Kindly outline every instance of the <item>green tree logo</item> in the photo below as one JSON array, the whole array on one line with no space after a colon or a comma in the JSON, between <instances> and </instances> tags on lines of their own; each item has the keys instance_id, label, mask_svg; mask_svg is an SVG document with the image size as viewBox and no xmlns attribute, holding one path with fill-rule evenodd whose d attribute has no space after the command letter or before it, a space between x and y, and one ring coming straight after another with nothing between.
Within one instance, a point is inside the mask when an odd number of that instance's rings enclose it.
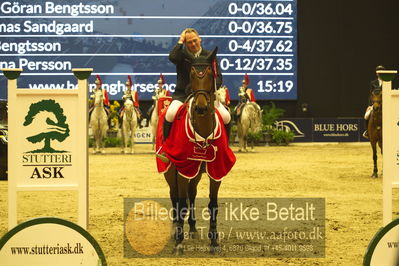
<instances>
[{"instance_id":1,"label":"green tree logo","mask_svg":"<svg viewBox=\"0 0 399 266\"><path fill-rule=\"evenodd\" d=\"M69 135L69 126L65 123L66 119L63 113L63 110L59 104L50 98L49 100L42 100L36 103L31 104L28 113L25 118L23 125L27 126L33 123L38 125L36 125L41 132L32 136L26 138L29 142L34 143L40 142L44 140L44 148L32 151L30 152L34 153L62 153L67 151L58 151L54 149L50 146L51 140L57 140L61 142L65 140Z\"/></svg>"}]
</instances>

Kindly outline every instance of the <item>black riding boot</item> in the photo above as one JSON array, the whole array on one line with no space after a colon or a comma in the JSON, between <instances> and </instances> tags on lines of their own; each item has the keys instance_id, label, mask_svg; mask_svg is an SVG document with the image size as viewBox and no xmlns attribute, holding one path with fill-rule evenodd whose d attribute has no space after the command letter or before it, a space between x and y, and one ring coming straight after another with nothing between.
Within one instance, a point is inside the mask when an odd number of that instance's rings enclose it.
<instances>
[{"instance_id":1,"label":"black riding boot","mask_svg":"<svg viewBox=\"0 0 399 266\"><path fill-rule=\"evenodd\" d=\"M154 110L154 106L153 104L147 112L147 116L148 118L147 120L146 127L148 127L151 119L152 113Z\"/></svg>"},{"instance_id":2,"label":"black riding boot","mask_svg":"<svg viewBox=\"0 0 399 266\"><path fill-rule=\"evenodd\" d=\"M166 141L167 137L169 136L170 132L173 122L168 122L165 118L163 125L163 141Z\"/></svg>"},{"instance_id":3,"label":"black riding boot","mask_svg":"<svg viewBox=\"0 0 399 266\"><path fill-rule=\"evenodd\" d=\"M146 125L144 126L149 127L150 122L151 118L151 113L146 120Z\"/></svg>"},{"instance_id":4,"label":"black riding boot","mask_svg":"<svg viewBox=\"0 0 399 266\"><path fill-rule=\"evenodd\" d=\"M165 142L170 133L171 128L173 123L171 122L169 122L165 119L163 123L163 141ZM156 155L159 159L165 163L168 163L169 161L169 160L165 154L164 152L160 153L156 153Z\"/></svg>"},{"instance_id":5,"label":"black riding boot","mask_svg":"<svg viewBox=\"0 0 399 266\"><path fill-rule=\"evenodd\" d=\"M143 128L142 123L143 118L141 115L140 118L138 120L138 125L140 129Z\"/></svg>"},{"instance_id":6,"label":"black riding boot","mask_svg":"<svg viewBox=\"0 0 399 266\"><path fill-rule=\"evenodd\" d=\"M230 139L231 125L231 119L230 122L227 124L225 124L226 134L227 132L227 137L228 143Z\"/></svg>"}]
</instances>

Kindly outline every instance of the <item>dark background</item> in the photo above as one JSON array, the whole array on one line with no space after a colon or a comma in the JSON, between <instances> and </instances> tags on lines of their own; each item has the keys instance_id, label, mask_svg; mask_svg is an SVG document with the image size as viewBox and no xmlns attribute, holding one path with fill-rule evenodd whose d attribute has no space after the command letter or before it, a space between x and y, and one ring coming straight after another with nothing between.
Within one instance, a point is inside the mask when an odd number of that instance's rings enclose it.
<instances>
[{"instance_id":1,"label":"dark background","mask_svg":"<svg viewBox=\"0 0 399 266\"><path fill-rule=\"evenodd\" d=\"M399 0L298 0L298 101L274 101L278 107L286 109L284 117L359 117L363 116L368 100L368 93L371 80L375 79L375 66L382 64L388 69L399 70ZM308 112L301 112L301 106L305 102L308 106ZM398 76L393 83L394 89L399 87ZM262 106L269 102L258 102Z\"/></svg>"}]
</instances>

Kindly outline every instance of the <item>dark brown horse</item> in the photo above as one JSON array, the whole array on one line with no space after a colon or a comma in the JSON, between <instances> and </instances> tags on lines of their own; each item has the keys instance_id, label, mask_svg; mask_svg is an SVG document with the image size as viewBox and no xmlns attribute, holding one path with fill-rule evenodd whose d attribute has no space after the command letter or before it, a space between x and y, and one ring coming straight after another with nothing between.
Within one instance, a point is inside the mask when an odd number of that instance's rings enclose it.
<instances>
[{"instance_id":1,"label":"dark brown horse","mask_svg":"<svg viewBox=\"0 0 399 266\"><path fill-rule=\"evenodd\" d=\"M196 133L205 139L213 134L216 124L214 103L215 97L215 89L214 74L211 61L215 60L217 48L209 56L203 57L191 58L191 62L192 66L190 75L192 92L192 101L190 109L188 111L195 134ZM190 179L181 176L176 169L175 165L172 164L169 169L164 175L167 182L170 188L170 197L172 201L172 205L175 211L174 215L175 231L175 254L182 254L183 250L182 242L184 237L183 224L184 226L184 218L189 211L188 221L190 229L190 236L194 238L197 234L194 207L198 184L204 171L204 162L202 162L199 173L194 178ZM208 209L210 216L210 225L208 235L210 242L210 249L213 254L218 250L217 234L218 193L221 182L210 178L210 188ZM189 201L189 207L187 204L187 197Z\"/></svg>"},{"instance_id":2,"label":"dark brown horse","mask_svg":"<svg viewBox=\"0 0 399 266\"><path fill-rule=\"evenodd\" d=\"M377 158L377 143L381 150L381 155L383 151L382 148L382 90L376 89L371 93L370 97L372 104L372 110L371 114L369 118L368 129L369 140L372 147L374 167L372 177L376 178L378 177Z\"/></svg>"}]
</instances>

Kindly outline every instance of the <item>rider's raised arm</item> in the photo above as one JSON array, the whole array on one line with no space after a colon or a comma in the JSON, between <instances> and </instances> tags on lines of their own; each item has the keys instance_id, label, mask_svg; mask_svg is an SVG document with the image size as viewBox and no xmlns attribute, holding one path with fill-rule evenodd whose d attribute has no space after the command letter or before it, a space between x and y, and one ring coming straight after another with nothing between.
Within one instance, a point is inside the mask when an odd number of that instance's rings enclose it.
<instances>
[{"instance_id":1,"label":"rider's raised arm","mask_svg":"<svg viewBox=\"0 0 399 266\"><path fill-rule=\"evenodd\" d=\"M186 29L181 32L178 42L175 46L171 51L169 55L169 59L172 63L177 64L183 61L185 57L184 52L184 46L186 31Z\"/></svg>"}]
</instances>

